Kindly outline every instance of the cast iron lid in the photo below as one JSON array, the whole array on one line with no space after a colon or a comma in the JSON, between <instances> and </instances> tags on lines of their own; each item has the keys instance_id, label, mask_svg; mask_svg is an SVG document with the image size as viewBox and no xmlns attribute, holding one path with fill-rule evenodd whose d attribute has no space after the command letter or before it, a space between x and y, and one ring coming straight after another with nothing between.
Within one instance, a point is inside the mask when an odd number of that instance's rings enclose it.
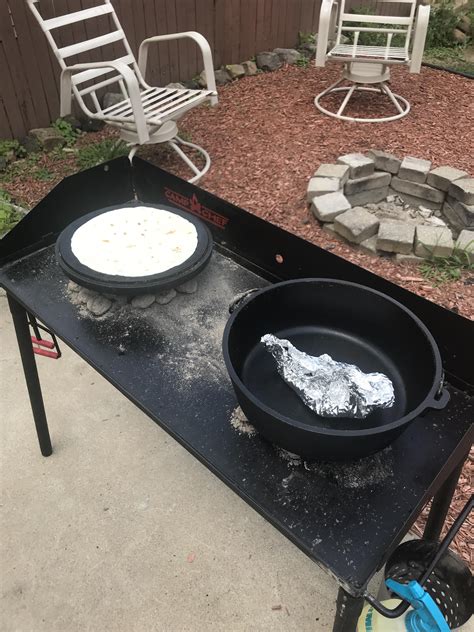
<instances>
[{"instance_id":1,"label":"cast iron lid","mask_svg":"<svg viewBox=\"0 0 474 632\"><path fill-rule=\"evenodd\" d=\"M181 284L197 275L208 263L212 254L213 242L210 231L200 219L188 213L164 204L156 205L147 204L136 200L120 205L116 205L91 212L68 225L59 236L56 243L56 257L66 276L80 285L101 292L131 295L169 289ZM133 209L135 207L144 207L168 212L185 219L195 227L197 234L197 245L193 254L182 263L159 273L145 276L126 276L106 274L93 269L81 263L72 250L72 240L74 235L79 228L94 218L111 211L127 208Z\"/></svg>"}]
</instances>

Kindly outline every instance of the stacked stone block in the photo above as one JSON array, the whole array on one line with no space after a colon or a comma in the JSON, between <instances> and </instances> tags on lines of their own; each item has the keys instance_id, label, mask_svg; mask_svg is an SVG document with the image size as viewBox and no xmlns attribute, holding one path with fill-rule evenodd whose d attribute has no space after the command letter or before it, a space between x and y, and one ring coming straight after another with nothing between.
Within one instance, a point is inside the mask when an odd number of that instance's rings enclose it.
<instances>
[{"instance_id":1,"label":"stacked stone block","mask_svg":"<svg viewBox=\"0 0 474 632\"><path fill-rule=\"evenodd\" d=\"M408 156L401 160L392 154L378 150L370 150L367 154L355 153L340 156L334 164L322 164L315 172L308 185L307 200L315 217L330 231L359 246L363 251L375 254L389 253L399 261L436 256L449 256L454 249L470 243L469 239L474 233L474 178L464 171L447 166L433 168L430 161ZM363 206L379 203L395 194L406 203L419 209L421 213L435 213L430 226L415 226L411 223L389 218L378 218ZM441 219L442 215L449 227Z\"/></svg>"}]
</instances>

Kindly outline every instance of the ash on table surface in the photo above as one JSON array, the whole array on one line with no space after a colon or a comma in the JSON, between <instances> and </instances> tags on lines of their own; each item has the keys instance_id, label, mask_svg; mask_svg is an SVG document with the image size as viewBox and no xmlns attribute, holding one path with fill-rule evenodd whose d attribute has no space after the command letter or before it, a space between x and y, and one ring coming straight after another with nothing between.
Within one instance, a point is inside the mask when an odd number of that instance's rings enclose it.
<instances>
[{"instance_id":1,"label":"ash on table surface","mask_svg":"<svg viewBox=\"0 0 474 632\"><path fill-rule=\"evenodd\" d=\"M93 328L102 341L116 346L118 355L124 355L132 351L138 340L150 350L150 367L155 357L160 364L160 371L169 371L173 375L175 386L185 390L195 380L211 382L216 386L228 380L221 349L223 332L229 316L229 306L236 296L250 287L261 287L265 282L218 252L214 252L208 266L196 277L197 287L193 293L177 292L171 301L165 304L154 302L145 308L137 308L125 299L116 305L115 309L98 318L80 306L79 313Z\"/></svg>"},{"instance_id":2,"label":"ash on table surface","mask_svg":"<svg viewBox=\"0 0 474 632\"><path fill-rule=\"evenodd\" d=\"M309 461L298 455L275 445L275 449L279 457L287 463L288 467L293 469L312 472L344 488L360 489L382 483L393 476L393 454L390 446L374 455L356 460L340 462ZM248 420L239 406L231 412L230 421L233 428L240 434L253 437L258 434L257 429ZM282 485L288 488L289 478L284 478Z\"/></svg>"},{"instance_id":3,"label":"ash on table surface","mask_svg":"<svg viewBox=\"0 0 474 632\"><path fill-rule=\"evenodd\" d=\"M304 467L309 470L315 472L342 487L356 489L362 488L379 484L393 477L393 458L392 449L390 446L371 456L353 461L343 462L305 462Z\"/></svg>"},{"instance_id":4,"label":"ash on table surface","mask_svg":"<svg viewBox=\"0 0 474 632\"><path fill-rule=\"evenodd\" d=\"M239 405L233 410L230 418L230 422L232 426L239 434L246 435L250 437L254 436L258 433L255 428L248 420Z\"/></svg>"},{"instance_id":5,"label":"ash on table surface","mask_svg":"<svg viewBox=\"0 0 474 632\"><path fill-rule=\"evenodd\" d=\"M299 456L279 447L276 448L279 456L288 463L289 468L303 468L308 471L315 473L343 488L359 489L383 483L389 478L393 477L393 456L391 446L371 456L351 461L336 462L314 461L308 461Z\"/></svg>"}]
</instances>

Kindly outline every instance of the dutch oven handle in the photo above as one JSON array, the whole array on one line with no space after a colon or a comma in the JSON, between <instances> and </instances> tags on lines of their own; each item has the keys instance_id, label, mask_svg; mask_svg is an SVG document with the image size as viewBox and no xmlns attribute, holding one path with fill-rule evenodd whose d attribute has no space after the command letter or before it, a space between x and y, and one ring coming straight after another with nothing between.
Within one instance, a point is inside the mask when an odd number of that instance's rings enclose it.
<instances>
[{"instance_id":1,"label":"dutch oven handle","mask_svg":"<svg viewBox=\"0 0 474 632\"><path fill-rule=\"evenodd\" d=\"M427 404L427 409L441 410L445 408L449 402L451 397L449 393L444 386L444 376L443 374L440 384L439 388L436 394L432 400Z\"/></svg>"},{"instance_id":2,"label":"dutch oven handle","mask_svg":"<svg viewBox=\"0 0 474 632\"><path fill-rule=\"evenodd\" d=\"M253 293L257 292L260 288L253 288L242 293L236 296L229 305L229 313L231 314L239 307L246 302L246 301Z\"/></svg>"}]
</instances>

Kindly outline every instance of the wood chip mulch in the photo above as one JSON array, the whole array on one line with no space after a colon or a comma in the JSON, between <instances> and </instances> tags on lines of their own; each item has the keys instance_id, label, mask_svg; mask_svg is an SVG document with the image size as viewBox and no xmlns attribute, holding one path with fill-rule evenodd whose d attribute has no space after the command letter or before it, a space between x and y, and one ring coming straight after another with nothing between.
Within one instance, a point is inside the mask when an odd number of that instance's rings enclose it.
<instances>
[{"instance_id":1,"label":"wood chip mulch","mask_svg":"<svg viewBox=\"0 0 474 632\"><path fill-rule=\"evenodd\" d=\"M305 195L309 179L322 162L334 162L340 154L366 151L371 148L389 151L401 157L410 155L431 160L434 167L446 164L474 174L474 154L469 130L474 129L474 81L444 72L423 68L421 75L412 75L403 69L392 71L391 89L409 100L413 109L405 119L388 123L366 124L343 122L320 114L314 107L313 97L338 78L339 69L300 68L288 66L278 71L246 78L220 89L220 104L215 108L201 108L188 115L182 126L193 140L208 149L213 161L211 170L201 182L200 186L275 224L327 249L397 284L468 318L474 319L474 273L465 272L461 280L438 286L420 276L415 265L403 265L362 253L324 232L308 211ZM360 95L359 102L370 113L376 113L381 101L371 95Z\"/></svg>"},{"instance_id":2,"label":"wood chip mulch","mask_svg":"<svg viewBox=\"0 0 474 632\"><path fill-rule=\"evenodd\" d=\"M293 233L469 319L474 319L474 273L465 271L460 280L438 285L422 277L416 265L400 265L390 260L364 254L323 231L308 211L305 196L308 180L322 162L334 162L340 154L366 151L371 148L389 151L401 157L408 155L431 160L434 166L449 165L474 174L474 153L472 147L472 130L474 126L474 81L445 72L423 68L421 75L411 75L404 69L393 69L391 89L410 101L412 109L406 118L391 123L366 124L342 122L320 114L314 107L313 97L338 78L339 68L316 69L312 66L308 68L285 67L276 72L249 77L219 89L220 102L217 108L202 107L187 115L181 122L181 127L193 141L205 147L213 160L211 169L199 186ZM51 171L53 178L46 182L24 177L4 185L16 199L33 205L66 175L74 171L73 157L58 165L45 156L40 164ZM470 454L463 471L448 517L447 525L451 524L472 492L474 467L474 453ZM456 538L453 547L473 568L474 534L472 515ZM140 149L140 155L183 177L189 177L174 156L153 147ZM358 102L368 116L383 112L380 99L366 94L358 96ZM421 537L428 510L427 506L412 530ZM108 130L82 138L79 143L95 142L111 134Z\"/></svg>"}]
</instances>

